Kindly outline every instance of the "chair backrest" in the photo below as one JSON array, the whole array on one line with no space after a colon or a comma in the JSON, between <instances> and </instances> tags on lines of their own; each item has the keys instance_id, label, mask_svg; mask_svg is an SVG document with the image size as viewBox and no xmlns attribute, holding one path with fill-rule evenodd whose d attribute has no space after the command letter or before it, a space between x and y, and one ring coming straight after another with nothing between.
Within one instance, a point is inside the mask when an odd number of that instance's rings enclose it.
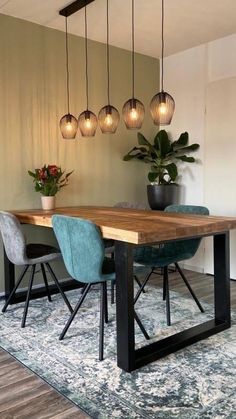
<instances>
[{"instance_id":1,"label":"chair backrest","mask_svg":"<svg viewBox=\"0 0 236 419\"><path fill-rule=\"evenodd\" d=\"M188 258L193 257L197 251L199 247L201 240L201 238L195 238L197 239L182 240L175 242L165 244L165 250L172 252L172 251L177 254L189 254ZM166 212L175 213L195 214L198 215L209 215L209 209L203 206L187 205L171 205L167 207L166 207L164 211Z\"/></svg>"},{"instance_id":2,"label":"chair backrest","mask_svg":"<svg viewBox=\"0 0 236 419\"><path fill-rule=\"evenodd\" d=\"M26 240L19 221L14 215L8 212L0 211L0 228L2 236L4 247L8 258L13 264L18 265L22 265L27 264L26 249Z\"/></svg>"},{"instance_id":3,"label":"chair backrest","mask_svg":"<svg viewBox=\"0 0 236 419\"><path fill-rule=\"evenodd\" d=\"M95 224L90 221L74 217L55 215L52 218L52 224L62 255L66 267L69 274L75 279L82 282L87 283L99 282L99 280L102 276L102 267L105 253L104 246L100 230Z\"/></svg>"},{"instance_id":4,"label":"chair backrest","mask_svg":"<svg viewBox=\"0 0 236 419\"><path fill-rule=\"evenodd\" d=\"M145 210L149 209L149 207L142 203L136 203L138 202L132 203L125 201L123 202L119 202L114 205L114 207L121 208L125 208L138 209Z\"/></svg>"}]
</instances>

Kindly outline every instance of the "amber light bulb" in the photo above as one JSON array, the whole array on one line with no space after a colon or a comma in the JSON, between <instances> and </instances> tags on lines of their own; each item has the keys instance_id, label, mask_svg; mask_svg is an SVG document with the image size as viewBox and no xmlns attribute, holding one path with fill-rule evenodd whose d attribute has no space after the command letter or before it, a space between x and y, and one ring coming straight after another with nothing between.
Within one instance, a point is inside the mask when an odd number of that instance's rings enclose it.
<instances>
[{"instance_id":1,"label":"amber light bulb","mask_svg":"<svg viewBox=\"0 0 236 419\"><path fill-rule=\"evenodd\" d=\"M137 110L134 108L132 108L130 112L130 116L132 120L137 120L138 116Z\"/></svg>"},{"instance_id":2,"label":"amber light bulb","mask_svg":"<svg viewBox=\"0 0 236 419\"><path fill-rule=\"evenodd\" d=\"M165 115L167 111L166 104L164 103L160 103L159 110L159 111L161 115Z\"/></svg>"},{"instance_id":3,"label":"amber light bulb","mask_svg":"<svg viewBox=\"0 0 236 419\"><path fill-rule=\"evenodd\" d=\"M111 114L108 113L105 118L105 121L104 121L107 126L110 127L112 124L112 119Z\"/></svg>"},{"instance_id":4,"label":"amber light bulb","mask_svg":"<svg viewBox=\"0 0 236 419\"><path fill-rule=\"evenodd\" d=\"M71 114L67 114L63 116L60 121L60 128L62 136L65 139L74 139L76 135L78 127L78 122L76 118L72 115Z\"/></svg>"}]
</instances>

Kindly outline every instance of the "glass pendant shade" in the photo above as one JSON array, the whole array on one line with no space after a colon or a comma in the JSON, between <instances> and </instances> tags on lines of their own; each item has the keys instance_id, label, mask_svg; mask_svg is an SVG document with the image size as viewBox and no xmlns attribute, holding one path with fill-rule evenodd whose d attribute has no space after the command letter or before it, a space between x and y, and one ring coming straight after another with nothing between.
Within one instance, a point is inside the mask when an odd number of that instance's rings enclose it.
<instances>
[{"instance_id":1,"label":"glass pendant shade","mask_svg":"<svg viewBox=\"0 0 236 419\"><path fill-rule=\"evenodd\" d=\"M62 136L65 139L74 139L76 135L78 127L78 122L76 118L72 115L69 113L68 113L61 118L60 123L60 128Z\"/></svg>"},{"instance_id":2,"label":"glass pendant shade","mask_svg":"<svg viewBox=\"0 0 236 419\"><path fill-rule=\"evenodd\" d=\"M90 137L94 136L96 131L98 122L97 119L96 115L92 112L88 110L86 110L80 114L78 118L78 122L79 128L83 137Z\"/></svg>"},{"instance_id":3,"label":"glass pendant shade","mask_svg":"<svg viewBox=\"0 0 236 419\"><path fill-rule=\"evenodd\" d=\"M127 128L128 129L132 130L133 129L140 129L144 120L145 110L144 106L138 99L132 98L127 101L124 105L122 110L123 116L124 121Z\"/></svg>"},{"instance_id":4,"label":"glass pendant shade","mask_svg":"<svg viewBox=\"0 0 236 419\"><path fill-rule=\"evenodd\" d=\"M102 108L99 113L98 118L99 123L102 133L115 133L119 122L120 118L118 110L114 107L110 105L107 105Z\"/></svg>"},{"instance_id":5,"label":"glass pendant shade","mask_svg":"<svg viewBox=\"0 0 236 419\"><path fill-rule=\"evenodd\" d=\"M157 93L152 99L150 103L150 109L152 118L155 125L169 125L171 122L174 113L175 107L175 103L173 97L166 92L162 91L162 92Z\"/></svg>"}]
</instances>

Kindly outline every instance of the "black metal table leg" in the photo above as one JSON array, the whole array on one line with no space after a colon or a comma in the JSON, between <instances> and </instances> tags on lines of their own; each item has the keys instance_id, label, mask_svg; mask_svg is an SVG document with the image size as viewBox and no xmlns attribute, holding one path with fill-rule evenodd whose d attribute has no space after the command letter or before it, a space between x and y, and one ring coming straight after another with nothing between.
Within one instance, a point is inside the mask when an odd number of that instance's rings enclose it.
<instances>
[{"instance_id":1,"label":"black metal table leg","mask_svg":"<svg viewBox=\"0 0 236 419\"><path fill-rule=\"evenodd\" d=\"M15 271L14 264L11 263L7 257L5 250L5 248L3 248L4 254L4 278L5 292L5 296L6 300L7 300L13 289L15 285Z\"/></svg>"},{"instance_id":2,"label":"black metal table leg","mask_svg":"<svg viewBox=\"0 0 236 419\"><path fill-rule=\"evenodd\" d=\"M225 232L227 233L216 235L214 237L214 290L215 312L215 321L223 321L227 323L229 328L231 323L230 306L230 274L229 269L230 264L229 261L229 232Z\"/></svg>"},{"instance_id":3,"label":"black metal table leg","mask_svg":"<svg viewBox=\"0 0 236 419\"><path fill-rule=\"evenodd\" d=\"M207 321L201 324L184 330L171 336L149 344L135 350L134 327L134 308L132 303L133 287L132 254L132 246L126 243L120 242L116 242L116 262L117 284L117 363L119 367L126 371L130 372L158 359L224 330L230 328L230 290L229 267L229 233L225 232L214 235L214 269L215 277L214 281L215 285L215 318Z\"/></svg>"},{"instance_id":4,"label":"black metal table leg","mask_svg":"<svg viewBox=\"0 0 236 419\"><path fill-rule=\"evenodd\" d=\"M115 246L116 281L116 302L117 334L117 365L122 369L129 372L135 369L135 349L134 326L133 279L133 256L132 245L124 242L116 241Z\"/></svg>"}]
</instances>

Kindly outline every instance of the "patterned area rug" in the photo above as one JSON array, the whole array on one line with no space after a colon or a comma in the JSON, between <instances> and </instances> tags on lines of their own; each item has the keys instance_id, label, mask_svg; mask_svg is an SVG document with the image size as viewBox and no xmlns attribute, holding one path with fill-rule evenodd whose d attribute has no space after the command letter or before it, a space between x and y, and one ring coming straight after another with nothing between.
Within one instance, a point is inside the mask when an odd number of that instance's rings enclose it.
<instances>
[{"instance_id":1,"label":"patterned area rug","mask_svg":"<svg viewBox=\"0 0 236 419\"><path fill-rule=\"evenodd\" d=\"M166 419L179 418L184 419L207 418L236 418L236 382L235 378L236 368L236 315L233 313L233 326L227 330L129 374L121 371L116 365L115 314L115 307L109 304L109 323L105 328L105 361L98 362L98 336L99 312L98 291L95 287L89 294L63 342L59 342L58 337L68 317L68 311L59 295L53 297L53 302L49 303L46 298L32 301L30 305L26 328L21 330L22 304L11 306L7 312L0 315L1 332L0 345L11 354L83 409L93 418L151 418ZM165 306L162 300L162 290L149 286L147 293L142 295L137 305L137 310L150 335L156 340L192 325L200 323L212 317L213 308L209 305L204 304L207 313L201 314L192 300L171 291L171 309L173 326L166 328ZM73 306L81 293L78 289L67 294ZM142 346L144 339L138 328L136 335L137 346Z\"/></svg>"}]
</instances>

